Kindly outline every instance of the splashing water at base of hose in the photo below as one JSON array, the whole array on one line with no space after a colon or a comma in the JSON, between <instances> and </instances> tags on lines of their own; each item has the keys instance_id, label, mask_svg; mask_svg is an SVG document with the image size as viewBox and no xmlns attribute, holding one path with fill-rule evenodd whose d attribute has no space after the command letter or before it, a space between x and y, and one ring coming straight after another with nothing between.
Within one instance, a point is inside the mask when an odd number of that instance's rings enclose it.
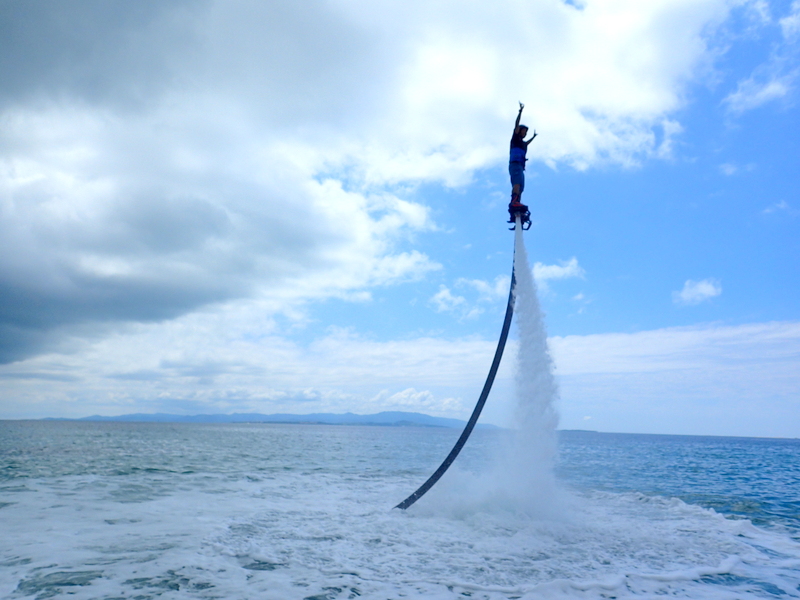
<instances>
[{"instance_id":1,"label":"splashing water at base of hose","mask_svg":"<svg viewBox=\"0 0 800 600\"><path fill-rule=\"evenodd\" d=\"M556 451L555 428L558 420L555 408L558 391L553 372L553 366L547 345L546 331L535 284L524 244L520 217L516 216L515 249L512 264L512 275L505 317L494 359L479 399L465 428L452 450L431 477L395 508L407 509L426 493L444 474L458 455L472 432L490 392L503 354L516 302L518 306L519 348L517 362L517 397L515 442L506 454L499 471L498 486L505 489L514 497L527 503L532 501L538 504L553 493L555 486L552 469Z\"/></svg>"}]
</instances>

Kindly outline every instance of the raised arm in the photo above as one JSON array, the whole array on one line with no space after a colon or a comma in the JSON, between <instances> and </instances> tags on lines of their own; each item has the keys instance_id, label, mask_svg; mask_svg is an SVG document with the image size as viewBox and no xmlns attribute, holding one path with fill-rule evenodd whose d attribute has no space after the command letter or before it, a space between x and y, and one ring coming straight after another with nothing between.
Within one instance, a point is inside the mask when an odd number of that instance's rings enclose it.
<instances>
[{"instance_id":1,"label":"raised arm","mask_svg":"<svg viewBox=\"0 0 800 600\"><path fill-rule=\"evenodd\" d=\"M515 122L514 132L516 133L521 119L521 115L524 108L524 104L521 102L519 102L519 110L518 115Z\"/></svg>"}]
</instances>

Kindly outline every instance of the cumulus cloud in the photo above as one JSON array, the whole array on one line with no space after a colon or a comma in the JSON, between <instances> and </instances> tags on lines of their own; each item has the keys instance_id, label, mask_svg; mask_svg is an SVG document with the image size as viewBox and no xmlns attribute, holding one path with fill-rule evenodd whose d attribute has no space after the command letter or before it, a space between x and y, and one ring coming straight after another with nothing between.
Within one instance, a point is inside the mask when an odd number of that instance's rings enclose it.
<instances>
[{"instance_id":1,"label":"cumulus cloud","mask_svg":"<svg viewBox=\"0 0 800 600\"><path fill-rule=\"evenodd\" d=\"M544 282L549 280L575 277L582 278L585 276L585 270L579 265L576 257L572 257L570 260L562 262L560 265L546 265L539 262L535 263L533 270L534 276L538 282Z\"/></svg>"},{"instance_id":2,"label":"cumulus cloud","mask_svg":"<svg viewBox=\"0 0 800 600\"><path fill-rule=\"evenodd\" d=\"M439 291L430 299L430 303L436 308L437 312L444 312L453 314L463 320L475 318L483 312L481 308L471 305L465 297L453 294L448 287L444 285L440 285Z\"/></svg>"},{"instance_id":3,"label":"cumulus cloud","mask_svg":"<svg viewBox=\"0 0 800 600\"><path fill-rule=\"evenodd\" d=\"M689 280L686 281L682 290L672 292L673 303L686 306L699 304L714 297L719 296L722 292L722 287L720 281L712 278L699 281Z\"/></svg>"},{"instance_id":4,"label":"cumulus cloud","mask_svg":"<svg viewBox=\"0 0 800 600\"><path fill-rule=\"evenodd\" d=\"M569 261L563 261L558 265L546 265L540 262L535 263L533 269L534 277L540 289L544 292L550 291L549 281L570 278L585 278L585 270L579 265L576 257L572 257Z\"/></svg>"},{"instance_id":5,"label":"cumulus cloud","mask_svg":"<svg viewBox=\"0 0 800 600\"><path fill-rule=\"evenodd\" d=\"M425 207L385 194L373 195L346 191L338 180L306 180L288 158L271 149L255 160L231 148L218 152L211 147L195 150L200 161L216 164L206 173L199 166L178 164L184 157L163 156L162 149L170 147L153 123L142 124L155 146L147 160L162 164L155 170L135 165L144 155L125 146L137 135L131 128L108 126L85 114L69 125L58 120L59 131L48 119L26 115L8 121L6 141L11 144L35 137L48 137L47 144L6 161L0 173L0 275L4 340L2 358L9 361L25 355L26 346L35 346L38 334L87 321L154 321L173 318L204 305L241 297L266 295L296 308L303 300L347 294L368 287L418 278L439 266L420 252L399 250L403 232L424 229L429 223ZM120 156L104 156L102 160L118 162L111 171L97 173L96 161L111 136ZM263 181L262 165L279 170L271 180ZM298 218L298 197L314 219ZM87 149L75 148L75 139Z\"/></svg>"},{"instance_id":6,"label":"cumulus cloud","mask_svg":"<svg viewBox=\"0 0 800 600\"><path fill-rule=\"evenodd\" d=\"M466 303L466 298L459 296L454 296L450 290L444 285L440 285L440 289L431 299L438 312L444 312L451 311L456 308L462 306Z\"/></svg>"}]
</instances>

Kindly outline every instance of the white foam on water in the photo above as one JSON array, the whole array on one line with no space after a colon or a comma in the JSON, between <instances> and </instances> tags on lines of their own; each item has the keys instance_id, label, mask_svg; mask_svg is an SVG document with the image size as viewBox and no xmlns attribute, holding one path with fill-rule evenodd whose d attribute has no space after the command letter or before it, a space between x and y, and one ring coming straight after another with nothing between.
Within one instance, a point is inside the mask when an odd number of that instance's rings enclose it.
<instances>
[{"instance_id":1,"label":"white foam on water","mask_svg":"<svg viewBox=\"0 0 800 600\"><path fill-rule=\"evenodd\" d=\"M627 494L563 492L570 517L545 519L512 507L487 505L458 514L426 501L406 511L392 510L387 498L401 497L408 486L408 476L388 478L330 473L289 471L265 477L183 476L170 493L148 494L148 478L140 480L138 496L120 495L120 486L130 491L132 483L111 477L67 477L54 481L30 480L0 512L4 540L0 546L0 597L14 599L189 598L332 599L357 598L514 598L648 598L662 595L693 599L766 597L780 589L786 598L798 597L800 545L785 534L766 531L677 500Z\"/></svg>"}]
</instances>

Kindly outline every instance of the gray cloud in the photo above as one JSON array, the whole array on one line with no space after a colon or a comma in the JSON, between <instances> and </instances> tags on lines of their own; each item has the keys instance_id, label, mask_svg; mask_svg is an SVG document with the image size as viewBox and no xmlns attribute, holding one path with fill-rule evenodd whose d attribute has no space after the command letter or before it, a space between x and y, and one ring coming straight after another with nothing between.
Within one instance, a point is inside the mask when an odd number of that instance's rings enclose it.
<instances>
[{"instance_id":1,"label":"gray cloud","mask_svg":"<svg viewBox=\"0 0 800 600\"><path fill-rule=\"evenodd\" d=\"M0 362L15 361L47 349L52 337L70 333L70 326L88 322L151 321L170 319L210 303L247 296L343 263L335 255L354 240L340 221L354 215L329 218L313 209L327 192L307 189L309 169L297 168L290 151L271 148L278 132L335 110L358 112L359 101L351 92L377 56L364 45L370 40L320 4L291 8L281 3L137 2L82 2L68 3L7 2L0 5L0 104L4 135L0 143L0 335ZM390 248L375 241L362 250L367 258L382 259Z\"/></svg>"},{"instance_id":2,"label":"gray cloud","mask_svg":"<svg viewBox=\"0 0 800 600\"><path fill-rule=\"evenodd\" d=\"M2 220L0 227L0 361L18 360L46 348L49 334L86 321L152 321L172 318L207 304L249 295L343 262L333 257L354 240L340 221L365 210L357 206L333 220L312 209L326 192L307 189L310 168L297 170L290 150L269 147L282 141L277 132L302 125L312 131L312 120L359 113L358 81L380 77L378 53L368 47L374 37L320 3L297 6L280 3L144 2L85 2L63 3L5 2L0 7L0 103L4 135L0 143ZM362 250L367 258L384 259L389 247L375 242Z\"/></svg>"},{"instance_id":3,"label":"gray cloud","mask_svg":"<svg viewBox=\"0 0 800 600\"><path fill-rule=\"evenodd\" d=\"M0 378L8 380L36 380L43 381L66 382L72 383L81 381L80 377L61 374L41 373L0 373Z\"/></svg>"},{"instance_id":4,"label":"gray cloud","mask_svg":"<svg viewBox=\"0 0 800 600\"><path fill-rule=\"evenodd\" d=\"M394 77L391 68L381 68L398 49L383 32L357 22L353 15L326 2L213 2L206 0L182 0L175 2L104 0L78 0L68 3L13 0L0 4L0 106L54 102L77 102L135 113L151 110L166 99L186 102L191 95L201 102L210 95L236 100L257 124L291 128L300 124L309 128L320 122L362 121L366 108L383 89L376 82Z\"/></svg>"},{"instance_id":5,"label":"gray cloud","mask_svg":"<svg viewBox=\"0 0 800 600\"><path fill-rule=\"evenodd\" d=\"M163 374L159 371L155 370L136 370L138 371L119 373L111 373L106 375L106 378L124 381L144 382L157 381L163 378Z\"/></svg>"},{"instance_id":6,"label":"gray cloud","mask_svg":"<svg viewBox=\"0 0 800 600\"><path fill-rule=\"evenodd\" d=\"M9 0L0 5L0 76L3 82L0 94L3 104L70 98L76 98L89 103L113 103L134 107L144 105L166 90L176 75L174 55L186 54L197 41L192 30L189 8L201 4L195 1L165 3L149 0L135 2L92 0L78 0L74 2L28 2L24 0Z\"/></svg>"}]
</instances>

